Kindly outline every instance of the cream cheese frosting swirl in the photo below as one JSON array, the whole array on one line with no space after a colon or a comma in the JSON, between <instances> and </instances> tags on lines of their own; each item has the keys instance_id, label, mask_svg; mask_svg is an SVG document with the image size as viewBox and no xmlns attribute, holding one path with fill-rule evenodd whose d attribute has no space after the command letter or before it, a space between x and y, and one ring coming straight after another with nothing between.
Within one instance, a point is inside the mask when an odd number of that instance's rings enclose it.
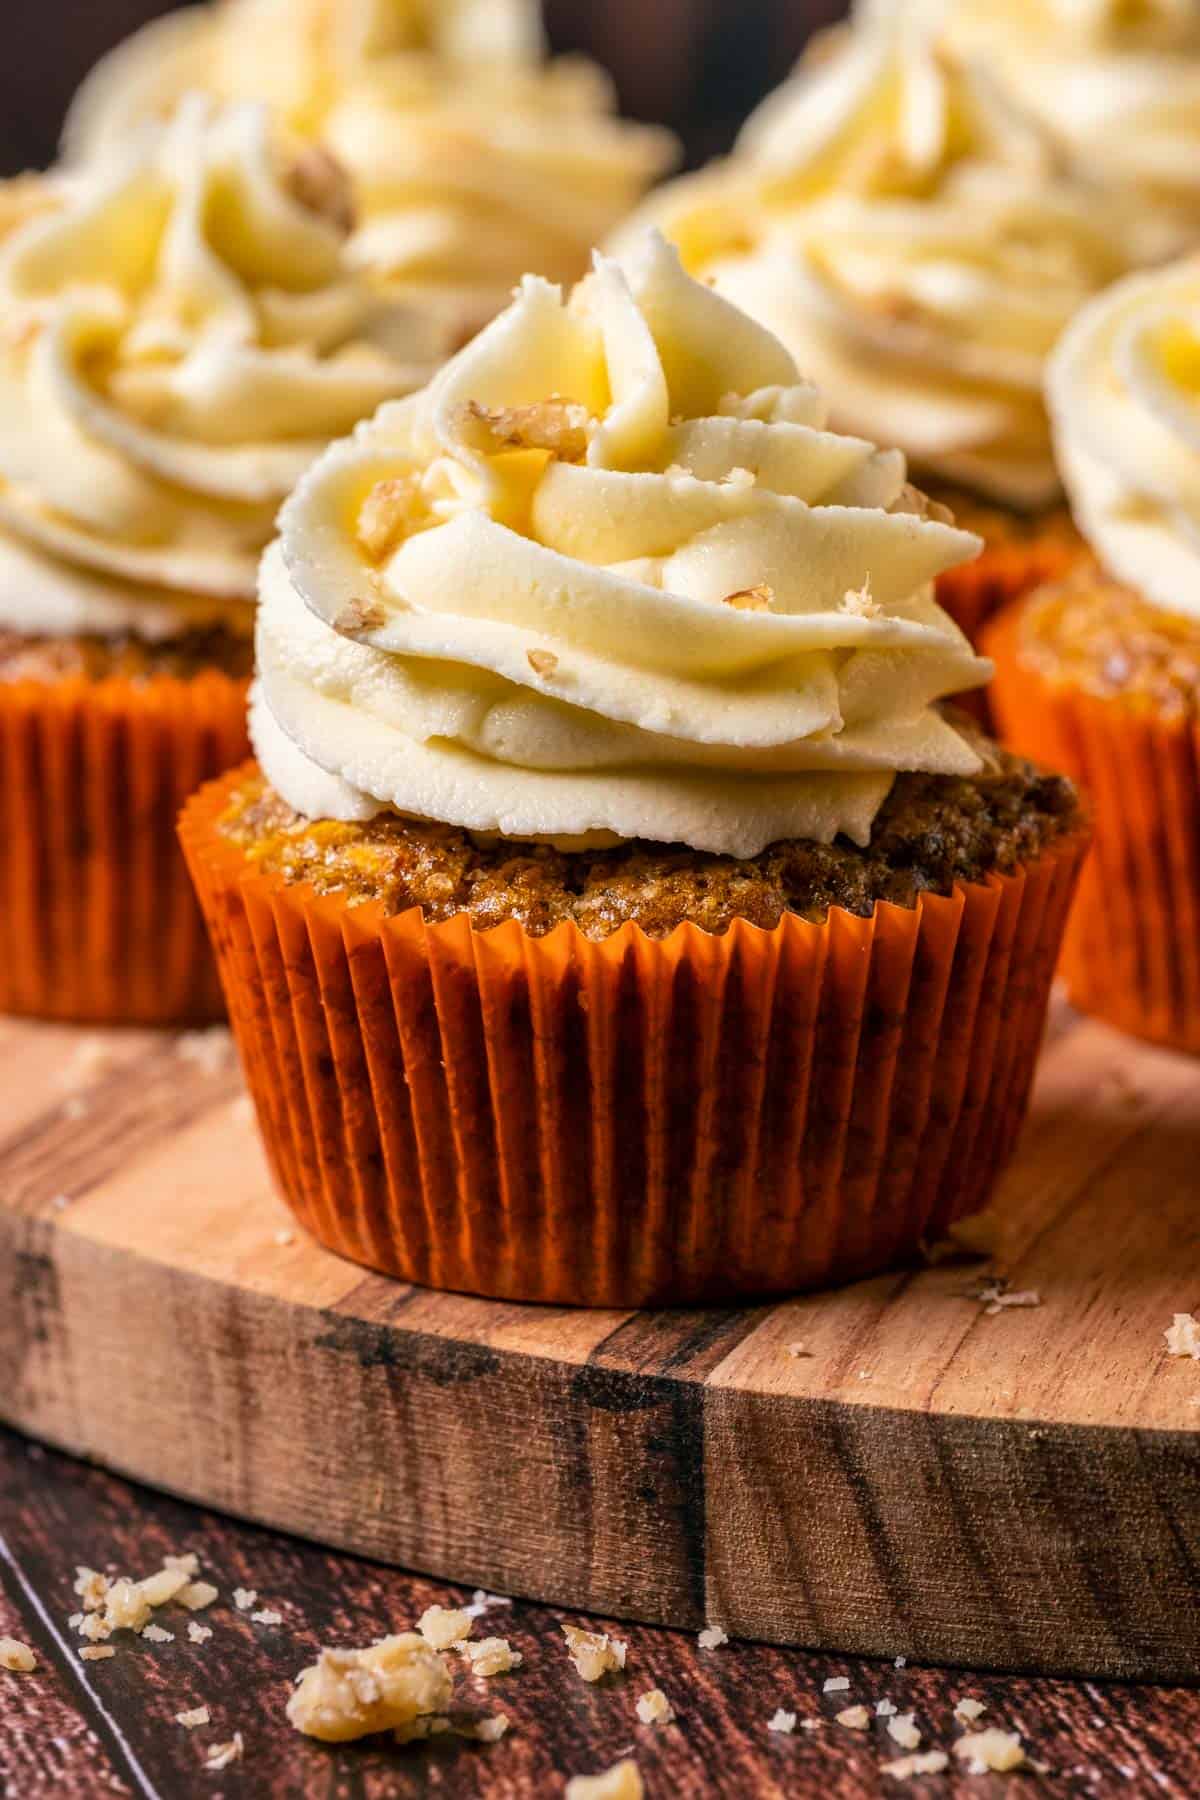
<instances>
[{"instance_id":1,"label":"cream cheese frosting swirl","mask_svg":"<svg viewBox=\"0 0 1200 1800\"><path fill-rule=\"evenodd\" d=\"M661 237L650 236L625 268L604 258L571 295L528 277L510 308L444 368L424 392L389 406L311 469L281 513L281 537L263 561L253 737L267 777L296 810L358 820L386 808L483 832L576 847L644 837L744 857L783 837L865 841L898 769L974 773L979 760L934 704L989 673L933 599L934 577L977 551L978 539L926 515L899 454L826 430L822 400L775 338L685 271Z\"/></svg>"},{"instance_id":2,"label":"cream cheese frosting swirl","mask_svg":"<svg viewBox=\"0 0 1200 1800\"><path fill-rule=\"evenodd\" d=\"M305 147L290 162L270 139L264 110L245 106L216 114L196 96L164 127L144 127L124 153L103 160L73 180L60 204L14 231L0 257L0 623L28 633L134 630L144 636L168 636L200 622L249 623L258 559L283 498L319 452L387 398L410 391L427 377L433 358L418 324L400 307L385 306L346 260L344 223L319 207L323 196L337 213L340 189L333 165Z\"/></svg>"},{"instance_id":3,"label":"cream cheese frosting swirl","mask_svg":"<svg viewBox=\"0 0 1200 1800\"><path fill-rule=\"evenodd\" d=\"M1125 279L1090 304L1071 325L1051 363L1048 387L1062 469L1079 525L1108 569L1156 605L1200 620L1200 257Z\"/></svg>"},{"instance_id":4,"label":"cream cheese frosting swirl","mask_svg":"<svg viewBox=\"0 0 1200 1800\"><path fill-rule=\"evenodd\" d=\"M452 348L508 303L514 284L530 267L567 282L584 273L590 252L677 158L670 133L618 119L613 86L600 68L576 57L544 62L539 8L529 0L225 0L170 15L138 34L93 72L72 109L65 139L71 157L86 159L192 87L226 98L252 96L270 102L293 129L328 143L352 174L361 226L353 242L354 259L443 321Z\"/></svg>"},{"instance_id":5,"label":"cream cheese frosting swirl","mask_svg":"<svg viewBox=\"0 0 1200 1800\"><path fill-rule=\"evenodd\" d=\"M1064 176L1056 148L1043 130L1014 109L979 70L945 54L918 15L899 6L867 13L827 56L807 64L749 121L732 162L665 191L648 209L682 248L687 264L774 331L830 396L836 426L899 444L917 467L1022 508L1051 504L1060 492L1041 392L1045 358L1079 304L1130 266L1120 213L1098 193Z\"/></svg>"}]
</instances>

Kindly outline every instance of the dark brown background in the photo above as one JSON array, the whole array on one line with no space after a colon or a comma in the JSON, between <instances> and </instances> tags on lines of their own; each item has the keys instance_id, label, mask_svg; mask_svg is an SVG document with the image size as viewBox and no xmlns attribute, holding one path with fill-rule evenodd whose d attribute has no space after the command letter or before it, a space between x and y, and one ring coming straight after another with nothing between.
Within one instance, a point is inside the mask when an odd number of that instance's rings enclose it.
<instances>
[{"instance_id":1,"label":"dark brown background","mask_svg":"<svg viewBox=\"0 0 1200 1800\"><path fill-rule=\"evenodd\" d=\"M785 75L812 29L845 11L843 0L547 0L546 13L555 49L586 49L615 73L626 110L638 117L666 121L682 133L694 162L726 146L752 104ZM0 169L7 173L51 159L65 107L76 85L97 57L138 25L171 8L158 0L0 0L0 14L11 28L0 62Z\"/></svg>"}]
</instances>

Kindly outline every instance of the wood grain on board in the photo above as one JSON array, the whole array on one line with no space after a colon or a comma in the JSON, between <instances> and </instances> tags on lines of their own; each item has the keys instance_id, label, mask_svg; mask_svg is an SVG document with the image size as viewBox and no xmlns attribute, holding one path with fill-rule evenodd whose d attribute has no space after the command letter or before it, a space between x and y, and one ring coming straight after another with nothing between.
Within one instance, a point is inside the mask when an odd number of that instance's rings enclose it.
<instances>
[{"instance_id":1,"label":"wood grain on board","mask_svg":"<svg viewBox=\"0 0 1200 1800\"><path fill-rule=\"evenodd\" d=\"M1057 1012L1029 1127L1000 1199L1003 1271L1042 1304L989 1315L975 1295L982 1265L941 1264L774 1306L637 1314L518 1307L403 1287L333 1259L294 1231L266 1173L231 1055L219 1036L84 1035L61 1028L0 1022L0 1152L5 1172L0 1208L0 1414L16 1426L168 1490L327 1543L469 1583L605 1613L694 1628L714 1618L741 1635L858 1653L987 1666L1200 1681L1200 1366L1164 1356L1163 1332L1175 1312L1200 1308L1200 1067Z\"/></svg>"}]
</instances>

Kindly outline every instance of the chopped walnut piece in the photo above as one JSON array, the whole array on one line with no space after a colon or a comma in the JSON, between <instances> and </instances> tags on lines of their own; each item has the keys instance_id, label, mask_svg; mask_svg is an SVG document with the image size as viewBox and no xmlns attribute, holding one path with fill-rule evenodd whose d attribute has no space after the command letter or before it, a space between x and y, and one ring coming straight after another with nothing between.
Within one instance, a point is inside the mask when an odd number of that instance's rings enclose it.
<instances>
[{"instance_id":1,"label":"chopped walnut piece","mask_svg":"<svg viewBox=\"0 0 1200 1800\"><path fill-rule=\"evenodd\" d=\"M258 1598L257 1591L240 1587L236 1587L233 1591L234 1606L240 1611L249 1613L254 1607Z\"/></svg>"},{"instance_id":2,"label":"chopped walnut piece","mask_svg":"<svg viewBox=\"0 0 1200 1800\"><path fill-rule=\"evenodd\" d=\"M500 1713L475 1721L470 1728L462 1726L456 1727L457 1735L472 1737L483 1743L496 1743L503 1737L509 1728L508 1716Z\"/></svg>"},{"instance_id":3,"label":"chopped walnut piece","mask_svg":"<svg viewBox=\"0 0 1200 1800\"><path fill-rule=\"evenodd\" d=\"M283 173L283 184L290 195L307 210L326 220L342 234L348 236L356 224L351 179L338 159L322 146L310 143L301 149L292 159Z\"/></svg>"},{"instance_id":4,"label":"chopped walnut piece","mask_svg":"<svg viewBox=\"0 0 1200 1800\"><path fill-rule=\"evenodd\" d=\"M73 1585L73 1592L81 1598L84 1611L89 1612L96 1611L102 1608L110 1585L108 1577L86 1566L78 1565L76 1569L76 1579Z\"/></svg>"},{"instance_id":5,"label":"chopped walnut piece","mask_svg":"<svg viewBox=\"0 0 1200 1800\"><path fill-rule=\"evenodd\" d=\"M794 1733L797 1721L797 1714L779 1708L767 1723L767 1730L772 1733L786 1735Z\"/></svg>"},{"instance_id":6,"label":"chopped walnut piece","mask_svg":"<svg viewBox=\"0 0 1200 1800\"><path fill-rule=\"evenodd\" d=\"M109 1630L126 1629L141 1633L151 1615L152 1607L142 1590L141 1584L126 1577L120 1577L112 1583L106 1596L103 1620Z\"/></svg>"},{"instance_id":7,"label":"chopped walnut piece","mask_svg":"<svg viewBox=\"0 0 1200 1800\"><path fill-rule=\"evenodd\" d=\"M521 1664L523 1660L521 1653L513 1650L506 1639L492 1637L475 1642L465 1642L458 1646L460 1653L469 1664L474 1674L486 1678L494 1675L507 1673Z\"/></svg>"},{"instance_id":8,"label":"chopped walnut piece","mask_svg":"<svg viewBox=\"0 0 1200 1800\"><path fill-rule=\"evenodd\" d=\"M768 584L763 583L746 589L736 591L725 597L724 604L737 610L758 611L768 610L775 598L775 590Z\"/></svg>"},{"instance_id":9,"label":"chopped walnut piece","mask_svg":"<svg viewBox=\"0 0 1200 1800\"><path fill-rule=\"evenodd\" d=\"M178 1713L174 1716L177 1723L188 1729L192 1729L209 1724L211 1720L210 1710L205 1704L196 1708Z\"/></svg>"},{"instance_id":10,"label":"chopped walnut piece","mask_svg":"<svg viewBox=\"0 0 1200 1800\"><path fill-rule=\"evenodd\" d=\"M849 615L870 619L881 616L883 610L871 593L869 578L861 589L845 591L840 610Z\"/></svg>"},{"instance_id":11,"label":"chopped walnut piece","mask_svg":"<svg viewBox=\"0 0 1200 1800\"><path fill-rule=\"evenodd\" d=\"M173 1642L175 1635L154 1623L150 1623L145 1626L141 1634L144 1640L158 1643Z\"/></svg>"},{"instance_id":12,"label":"chopped walnut piece","mask_svg":"<svg viewBox=\"0 0 1200 1800\"><path fill-rule=\"evenodd\" d=\"M608 1673L623 1670L625 1665L627 1646L624 1642L611 1638L606 1634L594 1633L565 1624L562 1629L567 1642L569 1656L581 1678L588 1683L599 1681Z\"/></svg>"},{"instance_id":13,"label":"chopped walnut piece","mask_svg":"<svg viewBox=\"0 0 1200 1800\"><path fill-rule=\"evenodd\" d=\"M444 1734L451 1730L451 1721L447 1717L439 1715L426 1715L417 1718L405 1725L396 1728L393 1733L394 1740L397 1744L404 1745L415 1742L425 1741L434 1736Z\"/></svg>"},{"instance_id":14,"label":"chopped walnut piece","mask_svg":"<svg viewBox=\"0 0 1200 1800\"><path fill-rule=\"evenodd\" d=\"M210 1771L218 1771L223 1770L242 1757L244 1749L244 1741L241 1732L235 1732L231 1741L210 1746L207 1753L205 1768Z\"/></svg>"},{"instance_id":15,"label":"chopped walnut piece","mask_svg":"<svg viewBox=\"0 0 1200 1800\"><path fill-rule=\"evenodd\" d=\"M953 1717L962 1724L974 1723L986 1710L986 1704L973 1697L963 1697L957 1701L953 1710Z\"/></svg>"},{"instance_id":16,"label":"chopped walnut piece","mask_svg":"<svg viewBox=\"0 0 1200 1800\"><path fill-rule=\"evenodd\" d=\"M526 652L528 664L534 672L541 676L550 676L557 670L559 658L552 652L541 649L531 649Z\"/></svg>"},{"instance_id":17,"label":"chopped walnut piece","mask_svg":"<svg viewBox=\"0 0 1200 1800\"><path fill-rule=\"evenodd\" d=\"M469 1637L472 1627L472 1619L463 1611L432 1604L422 1615L416 1627L421 1636L437 1650L445 1650Z\"/></svg>"},{"instance_id":18,"label":"chopped walnut piece","mask_svg":"<svg viewBox=\"0 0 1200 1800\"><path fill-rule=\"evenodd\" d=\"M179 1571L189 1578L195 1578L199 1572L199 1559L196 1553L190 1552L184 1554L163 1556L163 1568Z\"/></svg>"},{"instance_id":19,"label":"chopped walnut piece","mask_svg":"<svg viewBox=\"0 0 1200 1800\"><path fill-rule=\"evenodd\" d=\"M105 1639L111 1634L112 1627L101 1613L92 1613L84 1615L73 1615L78 1621L77 1629L80 1635L93 1641Z\"/></svg>"},{"instance_id":20,"label":"chopped walnut piece","mask_svg":"<svg viewBox=\"0 0 1200 1800\"><path fill-rule=\"evenodd\" d=\"M378 630L386 623L387 615L383 607L377 602L354 598L341 607L333 621L333 628L340 635L351 637L370 631Z\"/></svg>"},{"instance_id":21,"label":"chopped walnut piece","mask_svg":"<svg viewBox=\"0 0 1200 1800\"><path fill-rule=\"evenodd\" d=\"M201 1625L193 1621L188 1623L187 1630L187 1635L190 1641L197 1644L205 1642L213 1636L212 1627Z\"/></svg>"},{"instance_id":22,"label":"chopped walnut piece","mask_svg":"<svg viewBox=\"0 0 1200 1800\"><path fill-rule=\"evenodd\" d=\"M701 1650L714 1650L728 1643L729 1639L726 1631L718 1625L713 1624L705 1627L698 1635L697 1643Z\"/></svg>"},{"instance_id":23,"label":"chopped walnut piece","mask_svg":"<svg viewBox=\"0 0 1200 1800\"><path fill-rule=\"evenodd\" d=\"M557 397L552 397L541 402L509 408L490 408L474 401L468 402L460 415L460 428L464 442L471 448L486 454L515 449L546 450L562 462L581 462L587 454L591 416L583 404Z\"/></svg>"},{"instance_id":24,"label":"chopped walnut piece","mask_svg":"<svg viewBox=\"0 0 1200 1800\"><path fill-rule=\"evenodd\" d=\"M175 1597L177 1601L190 1611L202 1610L212 1604L219 1596L219 1591L213 1584L202 1581L189 1581L187 1585L181 1589Z\"/></svg>"},{"instance_id":25,"label":"chopped walnut piece","mask_svg":"<svg viewBox=\"0 0 1200 1800\"><path fill-rule=\"evenodd\" d=\"M636 1707L637 1716L642 1723L650 1725L667 1725L675 1720L675 1709L663 1691L658 1687L645 1691L637 1700Z\"/></svg>"},{"instance_id":26,"label":"chopped walnut piece","mask_svg":"<svg viewBox=\"0 0 1200 1800\"><path fill-rule=\"evenodd\" d=\"M157 1608L177 1597L189 1584L189 1578L186 1572L165 1567L154 1574L141 1580L138 1584L143 1598L150 1607Z\"/></svg>"},{"instance_id":27,"label":"chopped walnut piece","mask_svg":"<svg viewBox=\"0 0 1200 1800\"><path fill-rule=\"evenodd\" d=\"M1167 1351L1172 1357L1187 1357L1200 1361L1200 1322L1191 1313L1176 1313L1170 1326L1164 1334Z\"/></svg>"},{"instance_id":28,"label":"chopped walnut piece","mask_svg":"<svg viewBox=\"0 0 1200 1800\"><path fill-rule=\"evenodd\" d=\"M949 1765L949 1757L945 1751L934 1750L925 1753L907 1756L882 1765L882 1772L896 1780L908 1780L920 1775L942 1773Z\"/></svg>"},{"instance_id":29,"label":"chopped walnut piece","mask_svg":"<svg viewBox=\"0 0 1200 1800\"><path fill-rule=\"evenodd\" d=\"M358 514L356 533L358 544L370 559L379 563L420 523L428 517L418 472L410 473L380 480L368 493Z\"/></svg>"},{"instance_id":30,"label":"chopped walnut piece","mask_svg":"<svg viewBox=\"0 0 1200 1800\"><path fill-rule=\"evenodd\" d=\"M298 1731L328 1742L345 1742L380 1731L407 1727L425 1715L446 1713L452 1694L452 1679L440 1654L416 1632L384 1638L366 1649L322 1649L315 1663L302 1671L287 1707L287 1717Z\"/></svg>"},{"instance_id":31,"label":"chopped walnut piece","mask_svg":"<svg viewBox=\"0 0 1200 1800\"><path fill-rule=\"evenodd\" d=\"M273 1609L263 1608L252 1612L250 1616L253 1622L266 1626L277 1626L283 1622L282 1614Z\"/></svg>"},{"instance_id":32,"label":"chopped walnut piece","mask_svg":"<svg viewBox=\"0 0 1200 1800\"><path fill-rule=\"evenodd\" d=\"M581 1775L571 1778L567 1784L564 1800L644 1800L644 1785L636 1763L627 1757L600 1774L589 1776Z\"/></svg>"},{"instance_id":33,"label":"chopped walnut piece","mask_svg":"<svg viewBox=\"0 0 1200 1800\"><path fill-rule=\"evenodd\" d=\"M32 1649L22 1642L11 1637L0 1637L0 1669L10 1672L28 1673L37 1671L37 1658Z\"/></svg>"},{"instance_id":34,"label":"chopped walnut piece","mask_svg":"<svg viewBox=\"0 0 1200 1800\"><path fill-rule=\"evenodd\" d=\"M994 1317L1009 1308L1032 1308L1042 1305L1040 1292L1033 1290L1010 1291L1005 1280L997 1279L990 1282L981 1283L973 1296L982 1304L986 1315Z\"/></svg>"},{"instance_id":35,"label":"chopped walnut piece","mask_svg":"<svg viewBox=\"0 0 1200 1800\"><path fill-rule=\"evenodd\" d=\"M79 1653L81 1659L89 1661L113 1658L116 1654L115 1648L110 1645L103 1644L95 1645L82 1646Z\"/></svg>"},{"instance_id":36,"label":"chopped walnut piece","mask_svg":"<svg viewBox=\"0 0 1200 1800\"><path fill-rule=\"evenodd\" d=\"M864 1705L856 1705L844 1709L836 1715L836 1722L849 1729L861 1731L868 1730L870 1723L870 1716L867 1709Z\"/></svg>"},{"instance_id":37,"label":"chopped walnut piece","mask_svg":"<svg viewBox=\"0 0 1200 1800\"><path fill-rule=\"evenodd\" d=\"M954 1755L969 1763L968 1773L1007 1772L1022 1767L1026 1760L1019 1733L1007 1733L997 1728L990 1728L981 1732L965 1734L953 1744Z\"/></svg>"},{"instance_id":38,"label":"chopped walnut piece","mask_svg":"<svg viewBox=\"0 0 1200 1800\"><path fill-rule=\"evenodd\" d=\"M842 1675L825 1679L821 1692L826 1694L844 1691L848 1691L850 1684L850 1678Z\"/></svg>"},{"instance_id":39,"label":"chopped walnut piece","mask_svg":"<svg viewBox=\"0 0 1200 1800\"><path fill-rule=\"evenodd\" d=\"M921 1741L921 1733L915 1726L913 1712L898 1714L888 1719L887 1730L890 1736L905 1750L914 1751L919 1748Z\"/></svg>"}]
</instances>

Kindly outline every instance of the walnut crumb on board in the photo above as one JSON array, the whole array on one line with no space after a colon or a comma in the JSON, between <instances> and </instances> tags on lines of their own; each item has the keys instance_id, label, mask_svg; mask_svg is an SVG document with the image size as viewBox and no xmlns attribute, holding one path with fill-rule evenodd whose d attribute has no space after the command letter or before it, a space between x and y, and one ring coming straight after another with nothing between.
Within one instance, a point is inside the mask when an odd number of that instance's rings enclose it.
<instances>
[{"instance_id":1,"label":"walnut crumb on board","mask_svg":"<svg viewBox=\"0 0 1200 1800\"><path fill-rule=\"evenodd\" d=\"M915 1726L913 1713L897 1714L887 1720L887 1732L904 1750L913 1751L918 1749L922 1740L922 1734Z\"/></svg>"},{"instance_id":2,"label":"walnut crumb on board","mask_svg":"<svg viewBox=\"0 0 1200 1800\"><path fill-rule=\"evenodd\" d=\"M235 1732L232 1739L224 1743L209 1746L204 1767L209 1771L221 1771L243 1757L244 1741L241 1732Z\"/></svg>"},{"instance_id":3,"label":"walnut crumb on board","mask_svg":"<svg viewBox=\"0 0 1200 1800\"><path fill-rule=\"evenodd\" d=\"M0 1637L0 1669L15 1673L31 1673L36 1671L38 1665L36 1655L30 1647L22 1642L11 1637Z\"/></svg>"},{"instance_id":4,"label":"walnut crumb on board","mask_svg":"<svg viewBox=\"0 0 1200 1800\"><path fill-rule=\"evenodd\" d=\"M251 1621L266 1626L276 1626L283 1623L283 1615L274 1609L264 1608L251 1612Z\"/></svg>"},{"instance_id":5,"label":"walnut crumb on board","mask_svg":"<svg viewBox=\"0 0 1200 1800\"><path fill-rule=\"evenodd\" d=\"M202 1644L212 1637L213 1633L212 1628L192 1621L187 1625L187 1635L190 1641L196 1644Z\"/></svg>"},{"instance_id":6,"label":"walnut crumb on board","mask_svg":"<svg viewBox=\"0 0 1200 1800\"><path fill-rule=\"evenodd\" d=\"M1164 1333L1167 1352L1171 1357L1188 1358L1200 1361L1200 1322L1191 1313L1175 1313L1171 1326Z\"/></svg>"},{"instance_id":7,"label":"walnut crumb on board","mask_svg":"<svg viewBox=\"0 0 1200 1800\"><path fill-rule=\"evenodd\" d=\"M472 1673L482 1678L508 1673L522 1664L524 1659L521 1653L513 1649L505 1638L491 1637L480 1641L460 1643L458 1652L469 1665Z\"/></svg>"},{"instance_id":8,"label":"walnut crumb on board","mask_svg":"<svg viewBox=\"0 0 1200 1800\"><path fill-rule=\"evenodd\" d=\"M181 1589L175 1597L189 1611L203 1610L212 1604L219 1596L219 1591L213 1584L202 1581L189 1581L187 1585Z\"/></svg>"},{"instance_id":9,"label":"walnut crumb on board","mask_svg":"<svg viewBox=\"0 0 1200 1800\"><path fill-rule=\"evenodd\" d=\"M144 1628L141 1635L145 1641L159 1643L174 1642L174 1634L153 1623L149 1623Z\"/></svg>"},{"instance_id":10,"label":"walnut crumb on board","mask_svg":"<svg viewBox=\"0 0 1200 1800\"><path fill-rule=\"evenodd\" d=\"M983 1305L986 1316L995 1316L1009 1308L1032 1308L1042 1305L1041 1293L1036 1290L1010 1290L1007 1281L1001 1278L980 1283L970 1296Z\"/></svg>"},{"instance_id":11,"label":"walnut crumb on board","mask_svg":"<svg viewBox=\"0 0 1200 1800\"><path fill-rule=\"evenodd\" d=\"M876 1702L875 1712L877 1717L888 1718L898 1715L898 1709L894 1703L885 1697Z\"/></svg>"},{"instance_id":12,"label":"walnut crumb on board","mask_svg":"<svg viewBox=\"0 0 1200 1800\"><path fill-rule=\"evenodd\" d=\"M955 1720L962 1724L974 1723L986 1710L986 1704L973 1697L963 1697L956 1702L953 1711Z\"/></svg>"},{"instance_id":13,"label":"walnut crumb on board","mask_svg":"<svg viewBox=\"0 0 1200 1800\"><path fill-rule=\"evenodd\" d=\"M1019 1733L1009 1733L997 1728L990 1728L980 1732L966 1734L953 1744L954 1754L968 1763L968 1773L1007 1772L1024 1767L1026 1760Z\"/></svg>"},{"instance_id":14,"label":"walnut crumb on board","mask_svg":"<svg viewBox=\"0 0 1200 1800\"><path fill-rule=\"evenodd\" d=\"M848 1707L844 1709L836 1715L836 1722L848 1729L862 1731L869 1729L870 1723L870 1715L866 1707L860 1704Z\"/></svg>"},{"instance_id":15,"label":"walnut crumb on board","mask_svg":"<svg viewBox=\"0 0 1200 1800\"><path fill-rule=\"evenodd\" d=\"M653 1688L642 1694L636 1702L636 1711L639 1719L644 1725L668 1725L675 1719L675 1711L670 1701L661 1688Z\"/></svg>"},{"instance_id":16,"label":"walnut crumb on board","mask_svg":"<svg viewBox=\"0 0 1200 1800\"><path fill-rule=\"evenodd\" d=\"M582 1679L588 1683L600 1681L606 1674L625 1670L627 1643L604 1634L593 1633L574 1626L564 1625L562 1630L567 1643L569 1657Z\"/></svg>"},{"instance_id":17,"label":"walnut crumb on board","mask_svg":"<svg viewBox=\"0 0 1200 1800\"><path fill-rule=\"evenodd\" d=\"M180 1712L175 1715L175 1722L189 1730L209 1724L211 1720L210 1710L205 1704L196 1708Z\"/></svg>"},{"instance_id":18,"label":"walnut crumb on board","mask_svg":"<svg viewBox=\"0 0 1200 1800\"><path fill-rule=\"evenodd\" d=\"M437 1650L446 1650L470 1636L473 1621L464 1610L446 1608L435 1604L426 1609L417 1622L417 1632Z\"/></svg>"},{"instance_id":19,"label":"walnut crumb on board","mask_svg":"<svg viewBox=\"0 0 1200 1800\"><path fill-rule=\"evenodd\" d=\"M99 1644L82 1646L79 1653L81 1659L87 1661L101 1660L115 1657L117 1651L111 1645Z\"/></svg>"},{"instance_id":20,"label":"walnut crumb on board","mask_svg":"<svg viewBox=\"0 0 1200 1800\"><path fill-rule=\"evenodd\" d=\"M795 1731L798 1714L779 1708L768 1721L767 1726L768 1732L777 1734L790 1735Z\"/></svg>"},{"instance_id":21,"label":"walnut crumb on board","mask_svg":"<svg viewBox=\"0 0 1200 1800\"><path fill-rule=\"evenodd\" d=\"M369 1647L349 1650L323 1649L314 1663L302 1671L287 1706L287 1718L299 1732L329 1742L345 1742L385 1730L401 1729L428 1715L445 1714L452 1695L452 1678L439 1652L416 1632L383 1638Z\"/></svg>"},{"instance_id":22,"label":"walnut crumb on board","mask_svg":"<svg viewBox=\"0 0 1200 1800\"><path fill-rule=\"evenodd\" d=\"M462 1609L469 1619L474 1620L493 1608L509 1607L513 1604L510 1597L489 1594L481 1589L473 1591L472 1603Z\"/></svg>"},{"instance_id":23,"label":"walnut crumb on board","mask_svg":"<svg viewBox=\"0 0 1200 1800\"><path fill-rule=\"evenodd\" d=\"M845 1676L829 1677L823 1683L822 1692L826 1694L847 1691L850 1686L850 1678Z\"/></svg>"},{"instance_id":24,"label":"walnut crumb on board","mask_svg":"<svg viewBox=\"0 0 1200 1800\"><path fill-rule=\"evenodd\" d=\"M906 1756L882 1765L882 1773L898 1780L909 1780L924 1774L937 1774L946 1770L949 1765L949 1757L945 1751L934 1750L924 1753Z\"/></svg>"},{"instance_id":25,"label":"walnut crumb on board","mask_svg":"<svg viewBox=\"0 0 1200 1800\"><path fill-rule=\"evenodd\" d=\"M255 1607L258 1597L257 1591L240 1587L236 1587L233 1591L234 1606L241 1612L249 1612Z\"/></svg>"},{"instance_id":26,"label":"walnut crumb on board","mask_svg":"<svg viewBox=\"0 0 1200 1800\"><path fill-rule=\"evenodd\" d=\"M574 1776L567 1782L564 1800L643 1800L645 1790L641 1775L635 1762L630 1759L624 1759L600 1774Z\"/></svg>"}]
</instances>

